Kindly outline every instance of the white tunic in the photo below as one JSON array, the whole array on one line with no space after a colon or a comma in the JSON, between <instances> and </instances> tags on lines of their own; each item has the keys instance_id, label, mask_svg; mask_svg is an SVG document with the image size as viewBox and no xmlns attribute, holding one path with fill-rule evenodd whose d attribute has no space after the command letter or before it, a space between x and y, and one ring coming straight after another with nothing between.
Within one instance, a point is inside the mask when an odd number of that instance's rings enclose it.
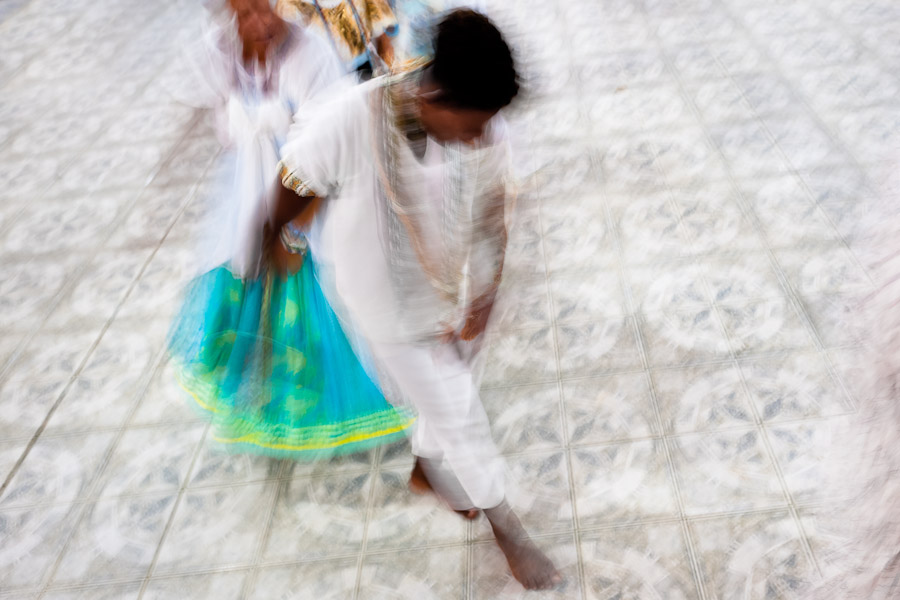
<instances>
[{"instance_id":1,"label":"white tunic","mask_svg":"<svg viewBox=\"0 0 900 600\"><path fill-rule=\"evenodd\" d=\"M274 207L274 194L277 190L277 172L280 148L295 118L319 94L341 79L342 69L328 44L314 33L292 27L288 38L269 60L264 69L248 68L241 58L240 45L229 28L213 27L193 50L187 62L193 87L181 98L191 104L211 108L215 111L217 134L226 151L219 164L219 181L223 195L210 198L212 217L203 240L201 272L227 263L238 276L253 277L260 266L261 233Z\"/></svg>"},{"instance_id":2,"label":"white tunic","mask_svg":"<svg viewBox=\"0 0 900 600\"><path fill-rule=\"evenodd\" d=\"M282 163L290 177L327 200L319 234L312 240L313 250L325 268L333 266L333 283L339 297L367 338L380 342L420 342L432 339L448 329L457 330L461 327L465 302L450 301L438 295L422 271L412 285L400 290L393 285L392 264L385 243L385 209L374 155L373 124L369 97L383 82L379 78L331 101L325 109L303 119L291 133L282 153ZM425 157L419 160L408 147L400 155L400 168L412 175L404 178L411 187L409 193L422 198L423 222L430 250L440 241L440 218L448 169L441 145L429 139ZM465 187L463 203L476 224L488 209L483 191L504 185L508 156L502 120L495 119L478 148L466 153L473 179ZM476 233L472 238L470 262L466 269L470 279L463 284L464 293L474 294L484 289L490 277L475 253L491 255L498 240L481 239Z\"/></svg>"},{"instance_id":3,"label":"white tunic","mask_svg":"<svg viewBox=\"0 0 900 600\"><path fill-rule=\"evenodd\" d=\"M505 497L504 464L490 436L489 424L479 397L468 349L461 344L438 343L438 335L449 329L460 331L468 297L480 295L492 281L491 263L504 242L502 236L490 235L483 227L488 214L495 214L498 197L488 192L504 188L508 154L500 120L485 136L480 147L464 153L471 166L455 206L463 206L460 227L468 227L466 263L462 269L469 279L461 289L459 303L438 294L422 270L410 279L405 268L403 285L398 287L391 246L386 244L385 199L377 171L374 120L371 93L380 93L381 80L374 80L333 101L326 110L307 117L283 147L283 180L296 190L325 198L320 234L310 239L325 289L334 288L336 298L347 310L353 327L358 327L382 370L392 380L391 400L406 399L416 407L419 416L412 442L414 454L427 460L431 482L454 509L495 508ZM406 147L398 156L398 167L406 176L408 198L421 198L415 207L428 252L435 254L446 240L444 203L449 202L447 149L429 139L422 160Z\"/></svg>"}]
</instances>

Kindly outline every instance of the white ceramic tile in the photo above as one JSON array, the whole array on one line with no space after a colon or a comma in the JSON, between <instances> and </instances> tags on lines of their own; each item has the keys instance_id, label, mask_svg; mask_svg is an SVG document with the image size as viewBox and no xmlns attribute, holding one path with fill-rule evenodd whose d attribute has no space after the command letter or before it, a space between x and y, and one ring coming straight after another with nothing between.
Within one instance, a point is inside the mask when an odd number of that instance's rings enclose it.
<instances>
[{"instance_id":1,"label":"white ceramic tile","mask_svg":"<svg viewBox=\"0 0 900 600\"><path fill-rule=\"evenodd\" d=\"M579 527L584 528L596 527L604 524L630 522L640 519L672 518L678 514L678 506L675 499L672 477L669 470L662 441L658 440L643 441L576 449L571 451L571 456Z\"/></svg>"},{"instance_id":2,"label":"white ceramic tile","mask_svg":"<svg viewBox=\"0 0 900 600\"><path fill-rule=\"evenodd\" d=\"M660 597L683 600L697 597L697 588L691 571L689 555L680 524L666 523L617 528L583 534L581 538L582 553L585 566L585 584L588 599L597 600L613 597L629 598Z\"/></svg>"},{"instance_id":3,"label":"white ceramic tile","mask_svg":"<svg viewBox=\"0 0 900 600\"><path fill-rule=\"evenodd\" d=\"M738 595L750 599L779 597L784 598L794 597L814 575L814 570L803 550L800 530L789 514L777 512L697 521L690 524L695 547L698 557L703 584L711 597L723 600ZM722 539L729 539L727 547L721 544Z\"/></svg>"},{"instance_id":4,"label":"white ceramic tile","mask_svg":"<svg viewBox=\"0 0 900 600\"><path fill-rule=\"evenodd\" d=\"M751 425L755 419L749 398L744 388L740 370L729 364L722 364L655 370L652 375L663 426L667 432L682 433Z\"/></svg>"},{"instance_id":5,"label":"white ceramic tile","mask_svg":"<svg viewBox=\"0 0 900 600\"><path fill-rule=\"evenodd\" d=\"M54 578L54 584L69 584L85 581L97 581L141 578L147 572L175 504L175 495L103 500L88 507L64 555Z\"/></svg>"},{"instance_id":6,"label":"white ceramic tile","mask_svg":"<svg viewBox=\"0 0 900 600\"><path fill-rule=\"evenodd\" d=\"M527 532L532 535L538 535L574 530L574 510L571 499L571 483L565 451L547 451L507 457L507 476L506 495L511 507L518 515ZM487 519L481 518L474 523L473 533L477 539L484 540L493 538Z\"/></svg>"},{"instance_id":7,"label":"white ceramic tile","mask_svg":"<svg viewBox=\"0 0 900 600\"><path fill-rule=\"evenodd\" d=\"M155 573L178 573L194 570L251 563L254 558L269 516L267 508L271 505L275 485L262 483L226 488L189 492L182 497L160 551Z\"/></svg>"},{"instance_id":8,"label":"white ceramic tile","mask_svg":"<svg viewBox=\"0 0 900 600\"><path fill-rule=\"evenodd\" d=\"M359 597L365 599L377 600L397 599L410 600L447 598L452 599L461 599L466 597L466 548L461 545L456 547L428 549L366 556L362 562Z\"/></svg>"},{"instance_id":9,"label":"white ceramic tile","mask_svg":"<svg viewBox=\"0 0 900 600\"><path fill-rule=\"evenodd\" d=\"M255 586L249 596L255 600L267 600L274 598L289 600L326 599L331 600L352 597L356 586L358 561L355 557L351 559L334 559L326 561L303 563L294 565L265 568L259 571ZM224 581L215 580L207 582L196 581L204 586L199 590L230 592L234 583L229 583L226 589ZM233 598L241 598L236 593Z\"/></svg>"},{"instance_id":10,"label":"white ceramic tile","mask_svg":"<svg viewBox=\"0 0 900 600\"><path fill-rule=\"evenodd\" d=\"M178 595L182 595L199 598L204 597L213 597L225 600L236 600L242 597L242 593L244 582L247 577L247 571L233 571L210 574L204 574L167 578L155 578L149 582L144 593L143 598L162 600Z\"/></svg>"},{"instance_id":11,"label":"white ceramic tile","mask_svg":"<svg viewBox=\"0 0 900 600\"><path fill-rule=\"evenodd\" d=\"M114 439L114 433L93 433L74 437L52 438L41 437L32 447L0 498L0 506L7 507L48 503L71 502L83 496L96 479L97 473Z\"/></svg>"},{"instance_id":12,"label":"white ceramic tile","mask_svg":"<svg viewBox=\"0 0 900 600\"><path fill-rule=\"evenodd\" d=\"M851 302L870 287L856 258L885 156L900 146L900 113L897 109L900 9L892 2L761 3L750 0L633 0L491 3L490 11L515 49L524 92L508 113L520 199L510 231L502 295L491 327L483 397L497 443L508 459L511 501L567 578L559 590L526 594L513 579L482 518L470 527L432 498L409 495L405 484L413 461L407 442L311 465L226 454L199 439L206 422L160 357L167 328L197 263L198 234L221 196L213 115L174 103L169 91L191 85L178 60L203 15L202 5L72 0L0 2L0 469L10 469L46 420L45 428L0 500L0 596L16 598L135 598L180 489L184 490L143 598L502 598L696 598L699 584L709 599L795 598L810 570L796 524L782 512L696 519L707 513L784 507L788 493L809 520L827 427L873 393L865 385L867 365ZM807 527L817 560L827 556L827 533ZM675 483L690 520L678 523ZM692 575L685 530L698 568ZM100 339L100 332L117 309L118 318Z\"/></svg>"},{"instance_id":13,"label":"white ceramic tile","mask_svg":"<svg viewBox=\"0 0 900 600\"><path fill-rule=\"evenodd\" d=\"M126 430L120 438L109 462L97 483L97 493L101 496L114 496L126 494L176 492L186 479L188 470L204 430L201 424Z\"/></svg>"},{"instance_id":14,"label":"white ceramic tile","mask_svg":"<svg viewBox=\"0 0 900 600\"><path fill-rule=\"evenodd\" d=\"M582 445L646 437L659 433L655 406L652 399L649 381L645 373L629 373L606 377L563 382L563 395L569 445Z\"/></svg>"},{"instance_id":15,"label":"white ceramic tile","mask_svg":"<svg viewBox=\"0 0 900 600\"><path fill-rule=\"evenodd\" d=\"M271 530L263 555L265 560L288 560L352 554L359 552L362 548L370 487L373 483L372 475L356 473L319 478L297 478L284 483L279 487Z\"/></svg>"},{"instance_id":16,"label":"white ceramic tile","mask_svg":"<svg viewBox=\"0 0 900 600\"><path fill-rule=\"evenodd\" d=\"M785 506L786 499L775 473L774 465L757 430L744 430L686 435L675 438L672 443L672 457L686 513L692 515Z\"/></svg>"},{"instance_id":17,"label":"white ceramic tile","mask_svg":"<svg viewBox=\"0 0 900 600\"><path fill-rule=\"evenodd\" d=\"M43 583L55 561L62 551L69 536L75 526L80 507L65 505L53 505L37 507L13 509L0 511L0 532L2 532L4 543L0 553L0 573L3 577L4 585L11 587L33 587Z\"/></svg>"},{"instance_id":18,"label":"white ceramic tile","mask_svg":"<svg viewBox=\"0 0 900 600\"><path fill-rule=\"evenodd\" d=\"M551 384L518 386L485 390L480 394L490 421L493 436L502 452L513 453L531 450L561 448L564 444L562 419L560 413L559 393L557 383Z\"/></svg>"},{"instance_id":19,"label":"white ceramic tile","mask_svg":"<svg viewBox=\"0 0 900 600\"><path fill-rule=\"evenodd\" d=\"M814 352L796 352L768 358L740 360L740 367L743 372L749 394L761 418L765 421L792 420L801 418L827 416L846 412L849 408L849 402L829 367L826 357Z\"/></svg>"}]
</instances>

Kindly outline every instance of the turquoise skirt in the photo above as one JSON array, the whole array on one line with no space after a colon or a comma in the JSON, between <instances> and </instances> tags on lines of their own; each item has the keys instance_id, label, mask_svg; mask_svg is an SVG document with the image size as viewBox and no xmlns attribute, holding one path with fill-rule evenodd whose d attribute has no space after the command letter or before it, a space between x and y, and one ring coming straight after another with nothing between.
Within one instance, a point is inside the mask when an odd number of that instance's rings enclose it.
<instances>
[{"instance_id":1,"label":"turquoise skirt","mask_svg":"<svg viewBox=\"0 0 900 600\"><path fill-rule=\"evenodd\" d=\"M314 262L307 256L299 273L288 277L267 273L254 280L242 280L223 265L193 280L169 335L168 350L180 383L189 392L197 406L211 417L216 440L235 450L298 459L318 459L365 449L403 437L415 418L408 412L391 406L362 364L318 284Z\"/></svg>"}]
</instances>

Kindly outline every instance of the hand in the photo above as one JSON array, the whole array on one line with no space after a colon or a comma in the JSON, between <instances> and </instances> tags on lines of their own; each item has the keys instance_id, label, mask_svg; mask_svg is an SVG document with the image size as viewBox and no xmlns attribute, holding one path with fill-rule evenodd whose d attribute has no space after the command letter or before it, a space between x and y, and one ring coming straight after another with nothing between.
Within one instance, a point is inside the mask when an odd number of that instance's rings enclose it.
<instances>
[{"instance_id":1,"label":"hand","mask_svg":"<svg viewBox=\"0 0 900 600\"><path fill-rule=\"evenodd\" d=\"M378 55L385 63L390 68L394 64L394 53L393 44L390 37L385 34L375 39L376 45L376 51Z\"/></svg>"},{"instance_id":2,"label":"hand","mask_svg":"<svg viewBox=\"0 0 900 600\"><path fill-rule=\"evenodd\" d=\"M281 241L279 236L273 236L274 238L270 243L270 257L272 268L280 275L284 277L288 277L297 273L303 266L304 254L294 254L290 253Z\"/></svg>"},{"instance_id":3,"label":"hand","mask_svg":"<svg viewBox=\"0 0 900 600\"><path fill-rule=\"evenodd\" d=\"M441 343L446 344L452 344L458 341L459 335L453 328L449 326L445 326L443 332L439 335L438 339Z\"/></svg>"},{"instance_id":4,"label":"hand","mask_svg":"<svg viewBox=\"0 0 900 600\"><path fill-rule=\"evenodd\" d=\"M496 291L492 290L476 299L469 309L465 323L460 334L461 340L470 341L481 335L486 329L491 313L494 304Z\"/></svg>"}]
</instances>

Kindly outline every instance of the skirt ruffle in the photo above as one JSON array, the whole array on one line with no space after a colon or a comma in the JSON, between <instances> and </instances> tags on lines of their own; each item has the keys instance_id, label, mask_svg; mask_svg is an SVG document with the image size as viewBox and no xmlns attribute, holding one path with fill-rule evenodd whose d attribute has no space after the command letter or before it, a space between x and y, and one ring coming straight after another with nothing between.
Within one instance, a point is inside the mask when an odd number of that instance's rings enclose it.
<instances>
[{"instance_id":1,"label":"skirt ruffle","mask_svg":"<svg viewBox=\"0 0 900 600\"><path fill-rule=\"evenodd\" d=\"M284 277L267 273L256 279L242 280L223 265L204 274L191 282L184 302L170 332L168 350L179 381L201 411L212 419L216 440L233 450L305 460L320 459L370 448L402 437L415 418L408 411L390 405L360 359L317 282L314 262L308 258L296 276Z\"/></svg>"}]
</instances>

